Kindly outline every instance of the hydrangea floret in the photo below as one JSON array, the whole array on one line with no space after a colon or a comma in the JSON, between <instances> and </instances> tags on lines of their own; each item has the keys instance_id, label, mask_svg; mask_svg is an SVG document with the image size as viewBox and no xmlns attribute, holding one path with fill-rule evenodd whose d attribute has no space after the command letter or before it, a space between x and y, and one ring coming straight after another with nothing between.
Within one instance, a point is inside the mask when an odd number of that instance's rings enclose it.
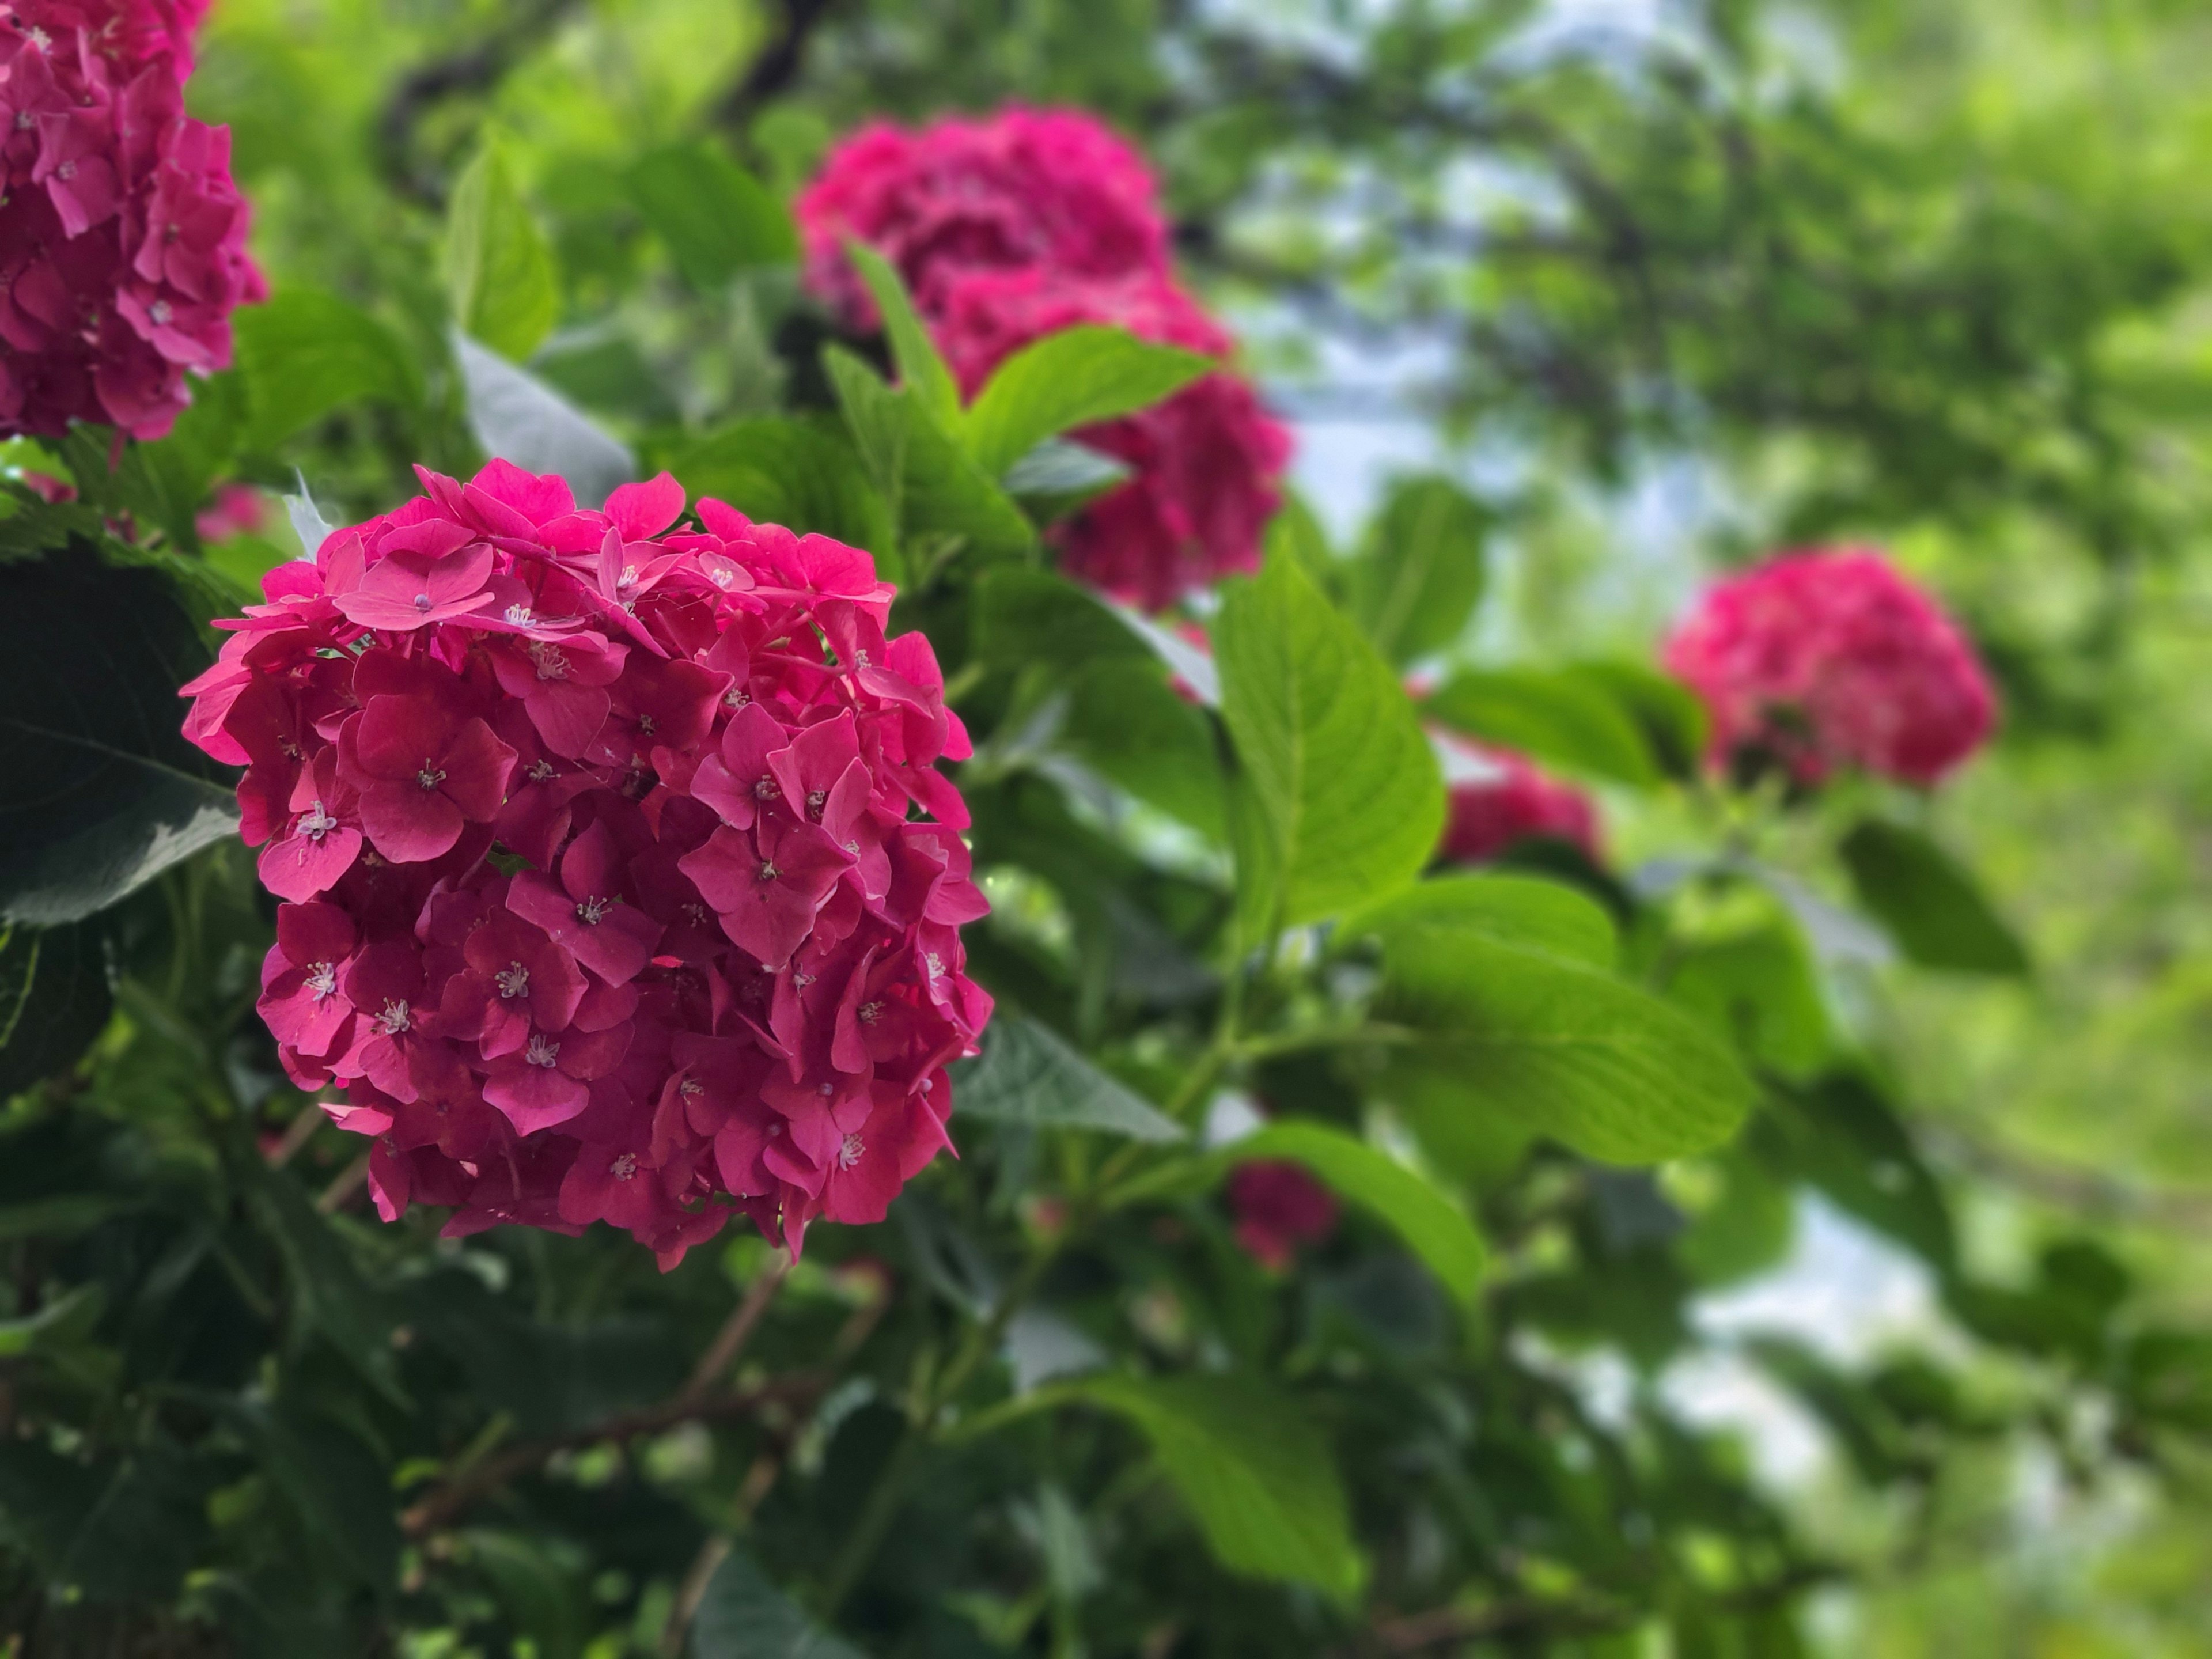
<instances>
[{"instance_id":1,"label":"hydrangea floret","mask_svg":"<svg viewBox=\"0 0 2212 1659\"><path fill-rule=\"evenodd\" d=\"M1334 1233L1340 1216L1337 1199L1300 1164L1285 1159L1253 1159L1240 1164L1230 1173L1226 1195L1234 1219L1234 1236L1239 1246L1264 1267L1279 1273L1291 1268L1299 1247L1321 1243Z\"/></svg>"},{"instance_id":2,"label":"hydrangea floret","mask_svg":"<svg viewBox=\"0 0 2212 1659\"><path fill-rule=\"evenodd\" d=\"M1938 605L1875 550L1856 547L1784 554L1706 590L1666 646L1665 665L1698 695L1711 715L1712 763L1738 769L1778 764L1799 785L1816 785L1838 769L1854 769L1916 786L1932 786L1968 758L1988 738L1996 720L1995 695L1972 643Z\"/></svg>"},{"instance_id":3,"label":"hydrangea floret","mask_svg":"<svg viewBox=\"0 0 2212 1659\"><path fill-rule=\"evenodd\" d=\"M573 1233L598 1219L627 1229L669 1266L740 1211L795 1251L811 1221L870 1222L948 1140L949 1061L975 1051L992 1001L966 975L959 928L987 908L971 878L962 797L936 765L970 752L926 637L884 634L892 593L865 551L760 523L711 498L696 505L666 473L580 510L565 483L495 461L468 483L422 471L424 495L272 571L212 668L188 685L187 737L245 773L239 789L244 833L280 906L259 1006L295 1083L343 1091L328 1115L371 1141L368 1183L386 1220L417 1202L451 1206L448 1236L509 1222Z\"/></svg>"},{"instance_id":4,"label":"hydrangea floret","mask_svg":"<svg viewBox=\"0 0 2212 1659\"><path fill-rule=\"evenodd\" d=\"M186 117L181 95L202 0L15 0L0 16L0 433L58 437L76 420L106 423L141 440L164 436L189 400L185 375L222 369L231 362L231 311L266 296L261 276L244 250L249 213L230 176L228 133Z\"/></svg>"},{"instance_id":5,"label":"hydrangea floret","mask_svg":"<svg viewBox=\"0 0 2212 1659\"><path fill-rule=\"evenodd\" d=\"M1446 821L1437 854L1445 863L1466 865L1491 862L1524 840L1545 839L1572 844L1595 862L1601 857L1596 809L1583 791L1549 775L1521 753L1494 745L1479 744L1444 733L1437 740L1484 763L1486 775L1459 779L1449 785Z\"/></svg>"}]
</instances>

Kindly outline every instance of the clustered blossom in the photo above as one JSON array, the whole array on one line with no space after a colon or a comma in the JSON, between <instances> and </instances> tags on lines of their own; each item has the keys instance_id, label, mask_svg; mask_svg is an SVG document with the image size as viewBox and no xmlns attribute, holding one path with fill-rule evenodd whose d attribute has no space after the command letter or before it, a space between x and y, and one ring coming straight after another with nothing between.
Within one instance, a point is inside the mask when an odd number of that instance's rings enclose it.
<instances>
[{"instance_id":1,"label":"clustered blossom","mask_svg":"<svg viewBox=\"0 0 2212 1659\"><path fill-rule=\"evenodd\" d=\"M1790 553L1708 589L1667 645L1665 665L1699 696L1711 715L1713 761L1722 765L1778 763L1800 784L1814 785L1839 768L1854 768L1917 786L1933 785L1978 749L1991 732L1996 709L1991 688L1971 643L1938 605L1872 549Z\"/></svg>"},{"instance_id":2,"label":"clustered blossom","mask_svg":"<svg viewBox=\"0 0 2212 1659\"><path fill-rule=\"evenodd\" d=\"M965 393L972 398L1006 357L1042 337L1085 323L1121 325L1143 338L1226 361L1234 342L1172 278L1168 232L1149 171L1139 155L1089 116L1014 107L984 121L946 120L917 131L873 124L839 147L798 204L810 286L856 329L876 325L874 308L842 251L848 237L872 245L899 270ZM1054 531L1066 569L1116 597L1158 611L1224 575L1257 568L1263 529L1278 506L1291 448L1288 429L1266 414L1249 384L1225 369L1206 374L1152 410L1070 434L1130 467L1132 475Z\"/></svg>"},{"instance_id":3,"label":"clustered blossom","mask_svg":"<svg viewBox=\"0 0 2212 1659\"><path fill-rule=\"evenodd\" d=\"M216 758L242 766L242 829L281 907L259 1006L295 1083L344 1089L332 1120L371 1138L370 1190L387 1220L414 1201L454 1206L448 1235L511 1222L572 1232L597 1219L627 1228L669 1265L740 1210L794 1250L812 1218L866 1222L947 1142L948 1061L974 1051L991 999L966 977L959 927L987 908L970 876L963 801L935 763L969 753L926 638L884 634L892 594L864 551L763 524L708 499L684 528L685 492L666 473L579 511L564 482L494 462L469 483L423 471L425 495L271 572L214 667L191 684L186 734Z\"/></svg>"},{"instance_id":4,"label":"clustered blossom","mask_svg":"<svg viewBox=\"0 0 2212 1659\"><path fill-rule=\"evenodd\" d=\"M189 400L184 375L225 368L231 360L231 311L266 296L262 279L243 249L249 213L230 176L228 133L185 116L181 88L191 66L191 34L206 0L12 0L0 18L0 432L59 436L73 419L106 423L142 440L163 436Z\"/></svg>"},{"instance_id":5,"label":"clustered blossom","mask_svg":"<svg viewBox=\"0 0 2212 1659\"><path fill-rule=\"evenodd\" d=\"M1454 781L1449 789L1447 817L1437 855L1449 864L1477 864L1491 861L1526 839L1547 839L1573 844L1595 861L1600 854L1595 805L1583 791L1551 776L1518 752L1488 745L1476 745L1447 735L1438 739L1483 763L1489 775Z\"/></svg>"},{"instance_id":6,"label":"clustered blossom","mask_svg":"<svg viewBox=\"0 0 2212 1659\"><path fill-rule=\"evenodd\" d=\"M1337 1200L1300 1164L1288 1160L1255 1159L1237 1164L1230 1176L1226 1192L1235 1220L1234 1235L1239 1246L1262 1265L1279 1273L1291 1267L1298 1245L1322 1242L1334 1232L1340 1217Z\"/></svg>"}]
</instances>

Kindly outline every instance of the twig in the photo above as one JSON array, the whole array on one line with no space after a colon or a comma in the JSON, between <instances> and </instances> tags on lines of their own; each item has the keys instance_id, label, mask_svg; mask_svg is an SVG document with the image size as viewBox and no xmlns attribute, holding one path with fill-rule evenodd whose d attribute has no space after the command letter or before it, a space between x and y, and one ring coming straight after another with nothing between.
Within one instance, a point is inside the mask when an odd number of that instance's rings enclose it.
<instances>
[{"instance_id":1,"label":"twig","mask_svg":"<svg viewBox=\"0 0 2212 1659\"><path fill-rule=\"evenodd\" d=\"M370 1154L365 1152L351 1162L331 1181L316 1200L315 1209L325 1216L334 1213L346 1204L365 1182L369 1170Z\"/></svg>"},{"instance_id":2,"label":"twig","mask_svg":"<svg viewBox=\"0 0 2212 1659\"><path fill-rule=\"evenodd\" d=\"M695 1368L679 1399L694 1399L708 1394L718 1379L727 1376L790 1270L792 1263L788 1252L780 1251L772 1263L756 1277Z\"/></svg>"},{"instance_id":3,"label":"twig","mask_svg":"<svg viewBox=\"0 0 2212 1659\"><path fill-rule=\"evenodd\" d=\"M456 1480L438 1488L402 1514L401 1527L407 1537L418 1539L448 1526L478 1500L544 1463L558 1452L607 1442L623 1442L659 1433L685 1422L744 1418L775 1401L811 1401L825 1391L831 1377L822 1370L787 1374L745 1389L703 1396L680 1395L657 1406L620 1414L575 1431L523 1442L484 1459Z\"/></svg>"},{"instance_id":4,"label":"twig","mask_svg":"<svg viewBox=\"0 0 2212 1659\"><path fill-rule=\"evenodd\" d=\"M717 113L718 122L724 126L737 127L762 103L787 88L797 79L809 40L837 0L786 0L784 27L780 34L756 57L745 75L725 98Z\"/></svg>"}]
</instances>

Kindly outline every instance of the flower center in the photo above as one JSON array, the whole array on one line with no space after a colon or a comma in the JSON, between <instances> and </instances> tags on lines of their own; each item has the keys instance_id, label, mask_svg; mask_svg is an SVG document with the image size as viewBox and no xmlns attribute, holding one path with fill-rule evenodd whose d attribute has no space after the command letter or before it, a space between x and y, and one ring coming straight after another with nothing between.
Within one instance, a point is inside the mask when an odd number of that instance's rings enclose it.
<instances>
[{"instance_id":1,"label":"flower center","mask_svg":"<svg viewBox=\"0 0 2212 1659\"><path fill-rule=\"evenodd\" d=\"M598 896L589 896L579 902L574 909L576 919L587 926L598 926L603 919L611 901Z\"/></svg>"},{"instance_id":2,"label":"flower center","mask_svg":"<svg viewBox=\"0 0 2212 1659\"><path fill-rule=\"evenodd\" d=\"M771 799L776 792L776 786L772 777L764 775L756 781L753 792L757 800Z\"/></svg>"},{"instance_id":3,"label":"flower center","mask_svg":"<svg viewBox=\"0 0 2212 1659\"><path fill-rule=\"evenodd\" d=\"M925 953L923 960L927 973L930 978L934 979L941 975L944 970L942 961L939 955L933 952Z\"/></svg>"},{"instance_id":4,"label":"flower center","mask_svg":"<svg viewBox=\"0 0 2212 1659\"><path fill-rule=\"evenodd\" d=\"M527 969L519 961L514 961L495 975L495 982L501 999L511 1000L526 994L529 977Z\"/></svg>"},{"instance_id":5,"label":"flower center","mask_svg":"<svg viewBox=\"0 0 2212 1659\"><path fill-rule=\"evenodd\" d=\"M550 762L542 757L532 763L526 775L533 781L541 782L550 780L556 775L556 769Z\"/></svg>"},{"instance_id":6,"label":"flower center","mask_svg":"<svg viewBox=\"0 0 2212 1659\"><path fill-rule=\"evenodd\" d=\"M522 628L527 628L534 625L536 620L529 606L522 604L514 604L508 606L504 614L505 620L511 625Z\"/></svg>"},{"instance_id":7,"label":"flower center","mask_svg":"<svg viewBox=\"0 0 2212 1659\"><path fill-rule=\"evenodd\" d=\"M526 1046L524 1059L527 1064L550 1069L556 1066L560 1045L540 1034L532 1034Z\"/></svg>"},{"instance_id":8,"label":"flower center","mask_svg":"<svg viewBox=\"0 0 2212 1659\"><path fill-rule=\"evenodd\" d=\"M319 843L332 830L338 827L338 820L327 813L322 802L318 799L313 802L309 811L301 816L295 827L296 832Z\"/></svg>"},{"instance_id":9,"label":"flower center","mask_svg":"<svg viewBox=\"0 0 2212 1659\"><path fill-rule=\"evenodd\" d=\"M760 866L758 872L758 879L763 882L769 882L778 879L781 872L772 862L764 860Z\"/></svg>"},{"instance_id":10,"label":"flower center","mask_svg":"<svg viewBox=\"0 0 2212 1659\"><path fill-rule=\"evenodd\" d=\"M724 693L722 700L725 706L732 709L742 708L750 701L748 692L741 687L732 686Z\"/></svg>"},{"instance_id":11,"label":"flower center","mask_svg":"<svg viewBox=\"0 0 2212 1659\"><path fill-rule=\"evenodd\" d=\"M855 651L854 657L855 668L866 670L872 665L869 653L864 649Z\"/></svg>"},{"instance_id":12,"label":"flower center","mask_svg":"<svg viewBox=\"0 0 2212 1659\"><path fill-rule=\"evenodd\" d=\"M641 735L648 736L653 735L657 729L657 723L649 714L639 714L635 722L637 729Z\"/></svg>"},{"instance_id":13,"label":"flower center","mask_svg":"<svg viewBox=\"0 0 2212 1659\"><path fill-rule=\"evenodd\" d=\"M73 179L77 171L76 162L70 161L61 163L56 169L57 174L64 181ZM165 303L157 301L149 310L156 324L167 323L167 317L163 313L167 309Z\"/></svg>"},{"instance_id":14,"label":"flower center","mask_svg":"<svg viewBox=\"0 0 2212 1659\"><path fill-rule=\"evenodd\" d=\"M696 902L687 902L680 907L680 912L686 921L696 926L705 927L708 919L708 913L704 904Z\"/></svg>"},{"instance_id":15,"label":"flower center","mask_svg":"<svg viewBox=\"0 0 2212 1659\"><path fill-rule=\"evenodd\" d=\"M433 602L430 596L426 592L421 592L415 596L414 604L418 612L427 614L433 607Z\"/></svg>"},{"instance_id":16,"label":"flower center","mask_svg":"<svg viewBox=\"0 0 2212 1659\"><path fill-rule=\"evenodd\" d=\"M325 960L310 963L304 983L319 1002L336 993L336 969L333 962Z\"/></svg>"},{"instance_id":17,"label":"flower center","mask_svg":"<svg viewBox=\"0 0 2212 1659\"><path fill-rule=\"evenodd\" d=\"M818 818L826 803L827 792L817 790L808 793L806 799L806 806L810 814Z\"/></svg>"},{"instance_id":18,"label":"flower center","mask_svg":"<svg viewBox=\"0 0 2212 1659\"><path fill-rule=\"evenodd\" d=\"M871 1001L860 1005L856 1014L861 1023L872 1025L880 1022L884 1011L884 1004L880 1001Z\"/></svg>"},{"instance_id":19,"label":"flower center","mask_svg":"<svg viewBox=\"0 0 2212 1659\"><path fill-rule=\"evenodd\" d=\"M376 1018L386 1035L395 1036L411 1030L411 1013L408 1002L404 1000L391 1000L386 1001Z\"/></svg>"},{"instance_id":20,"label":"flower center","mask_svg":"<svg viewBox=\"0 0 2212 1659\"><path fill-rule=\"evenodd\" d=\"M563 651L557 646L541 641L532 641L525 647L536 669L538 678L542 681L566 679L568 672L568 665Z\"/></svg>"},{"instance_id":21,"label":"flower center","mask_svg":"<svg viewBox=\"0 0 2212 1659\"><path fill-rule=\"evenodd\" d=\"M447 776L447 773L442 769L434 768L429 761L426 760L417 776L418 786L426 793L436 790Z\"/></svg>"},{"instance_id":22,"label":"flower center","mask_svg":"<svg viewBox=\"0 0 2212 1659\"><path fill-rule=\"evenodd\" d=\"M609 1165L609 1171L617 1180L626 1182L633 1178L638 1168L638 1161L635 1154L625 1152L617 1156Z\"/></svg>"},{"instance_id":23,"label":"flower center","mask_svg":"<svg viewBox=\"0 0 2212 1659\"><path fill-rule=\"evenodd\" d=\"M704 1085L695 1079L685 1076L678 1084L678 1095L684 1097L696 1097L704 1093Z\"/></svg>"},{"instance_id":24,"label":"flower center","mask_svg":"<svg viewBox=\"0 0 2212 1659\"><path fill-rule=\"evenodd\" d=\"M838 1153L838 1160L842 1168L850 1169L859 1162L865 1150L862 1137L854 1133L844 1137Z\"/></svg>"}]
</instances>

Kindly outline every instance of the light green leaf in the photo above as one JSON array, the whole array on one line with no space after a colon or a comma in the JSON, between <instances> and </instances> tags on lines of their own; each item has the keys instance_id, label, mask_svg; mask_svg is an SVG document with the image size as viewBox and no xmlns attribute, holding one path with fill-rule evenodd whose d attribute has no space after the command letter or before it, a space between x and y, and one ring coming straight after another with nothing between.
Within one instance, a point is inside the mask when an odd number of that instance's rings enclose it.
<instances>
[{"instance_id":1,"label":"light green leaf","mask_svg":"<svg viewBox=\"0 0 2212 1659\"><path fill-rule=\"evenodd\" d=\"M1709 737L1709 718L1704 704L1684 684L1643 663L1601 659L1572 665L1568 672L1607 692L1640 728L1653 759L1668 776L1685 780L1695 777L1703 762Z\"/></svg>"},{"instance_id":2,"label":"light green leaf","mask_svg":"<svg viewBox=\"0 0 2212 1659\"><path fill-rule=\"evenodd\" d=\"M613 489L637 477L636 459L629 449L550 386L504 357L465 337L456 335L453 343L465 389L470 428L487 456L506 459L529 472L559 474L568 482L580 505L596 508Z\"/></svg>"},{"instance_id":3,"label":"light green leaf","mask_svg":"<svg viewBox=\"0 0 2212 1659\"><path fill-rule=\"evenodd\" d=\"M1233 1572L1311 1585L1345 1604L1358 1595L1365 1569L1351 1535L1346 1501L1326 1442L1291 1399L1255 1378L1227 1375L1187 1375L1170 1377L1096 1376L1046 1391L1056 1398L1073 1398L1115 1412L1144 1432L1170 1481L1197 1518L1217 1559Z\"/></svg>"},{"instance_id":4,"label":"light green leaf","mask_svg":"<svg viewBox=\"0 0 2212 1659\"><path fill-rule=\"evenodd\" d=\"M632 198L650 227L666 246L686 281L701 292L716 291L742 270L795 264L799 243L788 211L772 195L718 148L702 142L669 145L648 153L633 166L629 179Z\"/></svg>"},{"instance_id":5,"label":"light green leaf","mask_svg":"<svg viewBox=\"0 0 2212 1659\"><path fill-rule=\"evenodd\" d=\"M958 387L915 311L898 272L873 249L855 240L848 240L846 252L878 305L902 389L911 393L917 407L946 434L957 434L962 427ZM1001 468L986 468L988 476L995 477Z\"/></svg>"},{"instance_id":6,"label":"light green leaf","mask_svg":"<svg viewBox=\"0 0 2212 1659\"><path fill-rule=\"evenodd\" d=\"M1903 825L1869 817L1855 826L1838 848L1861 903L1878 920L1911 961L1932 968L1998 975L2025 975L2030 962L2019 939L1984 895L1970 872L1929 838Z\"/></svg>"},{"instance_id":7,"label":"light green leaf","mask_svg":"<svg viewBox=\"0 0 2212 1659\"><path fill-rule=\"evenodd\" d=\"M717 1567L699 1604L692 1628L690 1650L691 1659L863 1659L858 1650L821 1628L767 1578L751 1558L733 1548Z\"/></svg>"},{"instance_id":8,"label":"light green leaf","mask_svg":"<svg viewBox=\"0 0 2212 1659\"><path fill-rule=\"evenodd\" d=\"M1406 1029L1411 1040L1389 1048L1382 1086L1403 1101L1431 1154L1447 1161L1475 1160L1497 1137L1486 1120L1496 1118L1554 1138L1590 1158L1626 1165L1654 1162L1717 1146L1734 1133L1752 1102L1752 1086L1724 1045L1685 1012L1611 975L1563 955L1509 945L1476 931L1431 927L1403 920L1376 928L1383 943L1384 984L1372 1011L1376 1021Z\"/></svg>"},{"instance_id":9,"label":"light green leaf","mask_svg":"<svg viewBox=\"0 0 2212 1659\"><path fill-rule=\"evenodd\" d=\"M1159 665L1149 659L1095 660L1077 669L1066 680L1068 702L1060 738L1069 751L1099 775L1218 842L1226 840L1225 807L1216 729L1205 713L1168 685Z\"/></svg>"},{"instance_id":10,"label":"light green leaf","mask_svg":"<svg viewBox=\"0 0 2212 1659\"><path fill-rule=\"evenodd\" d=\"M1400 665L1442 649L1459 638L1486 586L1486 542L1495 520L1489 508L1445 478L1429 477L1398 480L1367 532L1361 556L1346 572L1347 608L1385 658Z\"/></svg>"},{"instance_id":11,"label":"light green leaf","mask_svg":"<svg viewBox=\"0 0 2212 1659\"><path fill-rule=\"evenodd\" d=\"M1644 734L1609 690L1570 670L1519 668L1461 672L1428 698L1423 712L1453 729L1566 770L1612 779L1641 787L1656 783L1658 775Z\"/></svg>"},{"instance_id":12,"label":"light green leaf","mask_svg":"<svg viewBox=\"0 0 2212 1659\"><path fill-rule=\"evenodd\" d=\"M455 185L447 224L446 271L452 315L462 331L515 362L527 357L551 328L559 307L558 284L550 246L524 201L496 139L486 142Z\"/></svg>"},{"instance_id":13,"label":"light green leaf","mask_svg":"<svg viewBox=\"0 0 2212 1659\"><path fill-rule=\"evenodd\" d=\"M1001 1009L986 1030L980 1058L957 1062L951 1068L956 1111L960 1116L1008 1121L1033 1127L1097 1129L1156 1143L1182 1139L1187 1131L1152 1104L1094 1066L1042 1024L1013 1010Z\"/></svg>"},{"instance_id":14,"label":"light green leaf","mask_svg":"<svg viewBox=\"0 0 2212 1659\"><path fill-rule=\"evenodd\" d=\"M1579 890L1540 878L1496 873L1451 873L1432 878L1346 917L1335 932L1340 943L1372 936L1402 938L1411 933L1470 934L1499 944L1540 951L1604 970L1614 965L1619 950L1615 928L1609 913Z\"/></svg>"},{"instance_id":15,"label":"light green leaf","mask_svg":"<svg viewBox=\"0 0 2212 1659\"><path fill-rule=\"evenodd\" d=\"M236 831L237 810L226 771L183 739L178 686L206 665L210 654L167 578L153 568L112 568L82 549L55 557L0 563L0 920L49 927L78 921L123 897L179 860Z\"/></svg>"},{"instance_id":16,"label":"light green leaf","mask_svg":"<svg viewBox=\"0 0 2212 1659\"><path fill-rule=\"evenodd\" d=\"M341 407L373 400L406 410L416 406L422 397L419 369L395 335L375 318L335 295L312 289L287 288L265 304L239 310L234 321L238 363L246 382L249 413L243 442L249 450L268 451Z\"/></svg>"},{"instance_id":17,"label":"light green leaf","mask_svg":"<svg viewBox=\"0 0 2212 1659\"><path fill-rule=\"evenodd\" d=\"M1241 773L1232 805L1237 848L1240 915L1247 937L1322 919L1385 894L1412 880L1434 850L1444 811L1443 790L1429 742L1395 676L1346 617L1334 609L1294 562L1278 554L1258 579L1232 585L1215 632L1224 714L1235 740Z\"/></svg>"},{"instance_id":18,"label":"light green leaf","mask_svg":"<svg viewBox=\"0 0 2212 1659\"><path fill-rule=\"evenodd\" d=\"M1040 442L1073 428L1127 415L1156 404L1218 365L1201 355L1145 342L1121 328L1086 324L1035 340L1000 364L967 412L969 449L987 475L997 478Z\"/></svg>"},{"instance_id":19,"label":"light green leaf","mask_svg":"<svg viewBox=\"0 0 2212 1659\"><path fill-rule=\"evenodd\" d=\"M1297 1162L1341 1197L1367 1211L1395 1231L1456 1300L1469 1305L1475 1300L1486 1256L1482 1240L1466 1214L1425 1177L1374 1147L1340 1130L1312 1121L1281 1120L1224 1148L1224 1156L1235 1164L1262 1158Z\"/></svg>"}]
</instances>

